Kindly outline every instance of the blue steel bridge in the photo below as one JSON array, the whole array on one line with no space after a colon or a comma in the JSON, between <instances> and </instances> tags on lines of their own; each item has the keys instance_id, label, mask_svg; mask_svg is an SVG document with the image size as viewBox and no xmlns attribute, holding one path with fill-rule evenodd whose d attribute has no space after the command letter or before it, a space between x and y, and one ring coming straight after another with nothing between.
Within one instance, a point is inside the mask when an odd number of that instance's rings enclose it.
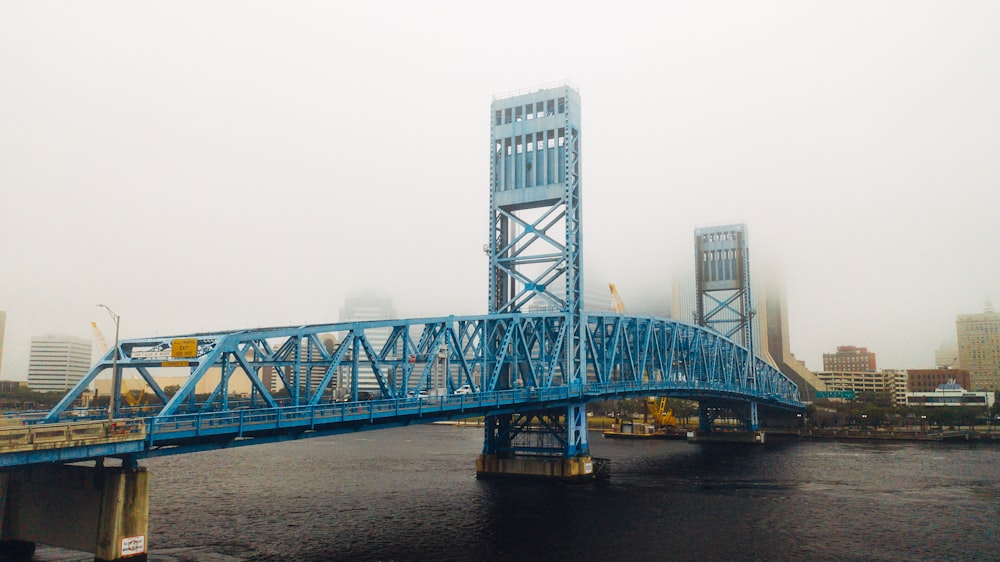
<instances>
[{"instance_id":1,"label":"blue steel bridge","mask_svg":"<svg viewBox=\"0 0 1000 562\"><path fill-rule=\"evenodd\" d=\"M148 473L137 462L143 458L470 417L483 417L484 446L476 462L477 475L540 476L573 480L593 477L595 469L588 442L586 404L592 400L645 396L676 397L699 401L699 433L710 433L719 417L739 420L747 434L757 434L761 414L802 412L797 386L751 350L749 268L745 234L713 229L697 234L698 290L710 295L708 309L700 304L698 326L664 318L584 311L580 96L574 85L566 83L494 97L491 107L490 217L486 251L490 261L486 315L324 324L120 340L52 410L39 417L0 426L0 550L38 543L92 550L98 559L115 560L145 552L148 518ZM99 375L110 369L113 381L110 407L93 418L72 406ZM122 376L141 378L151 391L154 404L131 407L122 403ZM244 377L252 387L247 399L234 400L230 387ZM183 385L169 395L157 381L180 372ZM644 259L655 259L655 248L633 248ZM103 464L110 457L122 463Z\"/></svg>"},{"instance_id":2,"label":"blue steel bridge","mask_svg":"<svg viewBox=\"0 0 1000 562\"><path fill-rule=\"evenodd\" d=\"M759 409L801 412L797 385L752 352L748 255L744 230L708 229L696 234L697 278L708 301L699 296L700 326L662 318L585 311L583 307L581 152L580 96L574 85L564 83L496 97L491 105L490 234L484 250L490 258L487 315L329 324L205 333L120 341L46 416L25 426L0 428L0 468L116 457L132 468L140 458L481 415L486 420L482 458L510 467L478 467L479 473L533 470L510 460L543 456L571 459L589 459L585 405L590 400L654 395L698 400L700 431L709 432L720 415L740 420L748 433L759 429ZM103 371L113 371L112 413L89 423L70 407ZM157 404L133 408L122 405L122 375L141 377ZM169 395L157 384L157 370L185 375L179 391ZM251 385L249 400L232 401L229 383L245 376ZM590 463L574 461L573 470ZM635 250L650 255L655 248Z\"/></svg>"},{"instance_id":3,"label":"blue steel bridge","mask_svg":"<svg viewBox=\"0 0 1000 562\"><path fill-rule=\"evenodd\" d=\"M562 455L572 456L588 452L584 410L575 411L580 419L565 419L568 406L593 400L655 395L691 399L748 420L749 404L794 412L802 409L796 386L772 366L711 329L660 318L603 313L585 314L585 376L574 378L565 359L569 323L565 314L513 314L362 322L244 330L124 340L100 360L83 380L43 417L24 427L8 429L7 450L0 458L3 467L117 457L131 463L142 458L477 416L513 415L508 432L525 432L529 426L549 425ZM87 428L86 412L71 407L99 374L114 368L142 379L160 403L129 408L117 391L119 416L108 439L88 439L89 432L73 437L73 427ZM531 438L524 444L514 435L499 435L492 453L540 453ZM158 373L181 368L189 373L186 384L170 396L157 383ZM252 388L249 399L232 400L228 388L238 377L248 378ZM375 377L379 389L374 399L365 399L357 384L363 371ZM260 376L269 367L287 393L276 396ZM352 383L345 401L335 401L333 390L339 375ZM195 391L206 376L218 381L209 393ZM39 438L16 446L32 432L48 432L53 439ZM334 333L338 342L331 350L320 339ZM442 394L418 396L418 390L441 388ZM473 392L455 394L465 384Z\"/></svg>"}]
</instances>

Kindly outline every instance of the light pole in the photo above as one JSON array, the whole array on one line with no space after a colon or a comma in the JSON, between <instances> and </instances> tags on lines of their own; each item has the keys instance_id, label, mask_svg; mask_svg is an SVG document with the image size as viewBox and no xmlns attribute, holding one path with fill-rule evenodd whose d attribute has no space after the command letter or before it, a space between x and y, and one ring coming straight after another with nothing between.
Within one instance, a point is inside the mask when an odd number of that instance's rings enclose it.
<instances>
[{"instance_id":1,"label":"light pole","mask_svg":"<svg viewBox=\"0 0 1000 562\"><path fill-rule=\"evenodd\" d=\"M113 367L111 391L109 398L109 404L108 408L109 416L109 421L113 421L116 413L117 394L120 388L120 375L117 368L117 362L119 338L120 316L115 313L111 308L103 304L99 304L96 306L106 309L116 325L115 336L115 341L113 351Z\"/></svg>"}]
</instances>

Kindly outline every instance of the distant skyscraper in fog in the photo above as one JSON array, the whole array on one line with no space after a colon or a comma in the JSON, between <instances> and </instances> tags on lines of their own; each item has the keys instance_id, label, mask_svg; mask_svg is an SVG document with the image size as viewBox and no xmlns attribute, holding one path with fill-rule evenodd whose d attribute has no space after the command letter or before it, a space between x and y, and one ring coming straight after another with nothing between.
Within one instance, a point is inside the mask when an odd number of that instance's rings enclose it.
<instances>
[{"instance_id":1,"label":"distant skyscraper in fog","mask_svg":"<svg viewBox=\"0 0 1000 562\"><path fill-rule=\"evenodd\" d=\"M969 371L972 389L979 391L1000 390L1000 315L993 310L991 301L987 300L984 312L980 314L959 315L956 322L957 329L960 367Z\"/></svg>"},{"instance_id":2,"label":"distant skyscraper in fog","mask_svg":"<svg viewBox=\"0 0 1000 562\"><path fill-rule=\"evenodd\" d=\"M391 298L378 296L373 293L365 293L348 297L340 311L339 322L353 322L395 319L396 314ZM372 392L379 392L380 388L372 370L365 362L361 361L359 368L358 385L359 391ZM365 331L367 338L376 353L380 352L385 345L392 332L392 328L379 328ZM341 367L341 383L350 389L350 367Z\"/></svg>"},{"instance_id":3,"label":"distant skyscraper in fog","mask_svg":"<svg viewBox=\"0 0 1000 562\"><path fill-rule=\"evenodd\" d=\"M764 276L764 282L760 283L762 276L758 276L758 286L763 288L763 298L757 302L763 301L764 305L758 308L755 318L761 324L762 350L766 350L766 356L762 351L761 356L765 357L783 373L798 385L802 401L812 402L815 398L815 391L827 391L827 385L801 361L797 359L791 351L786 298L783 282L777 276Z\"/></svg>"},{"instance_id":4,"label":"distant skyscraper in fog","mask_svg":"<svg viewBox=\"0 0 1000 562\"><path fill-rule=\"evenodd\" d=\"M935 351L935 367L939 369L950 368L958 368L959 364L959 354L958 347L954 345L943 345ZM970 388L967 384L964 388Z\"/></svg>"},{"instance_id":5,"label":"distant skyscraper in fog","mask_svg":"<svg viewBox=\"0 0 1000 562\"><path fill-rule=\"evenodd\" d=\"M32 390L46 392L69 390L87 374L91 366L92 354L92 344L90 340L67 336L47 335L32 338L29 358L28 377L28 385Z\"/></svg>"}]
</instances>

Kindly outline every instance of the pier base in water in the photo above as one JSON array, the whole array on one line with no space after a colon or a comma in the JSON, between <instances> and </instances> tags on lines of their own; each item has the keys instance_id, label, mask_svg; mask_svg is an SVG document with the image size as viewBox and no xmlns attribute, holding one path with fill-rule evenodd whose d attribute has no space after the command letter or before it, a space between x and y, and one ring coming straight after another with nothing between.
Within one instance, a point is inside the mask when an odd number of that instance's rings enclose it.
<instances>
[{"instance_id":1,"label":"pier base in water","mask_svg":"<svg viewBox=\"0 0 1000 562\"><path fill-rule=\"evenodd\" d=\"M502 458L492 455L483 454L478 457L476 462L477 478L522 478L551 479L569 481L583 481L592 480L598 472L600 467L596 466L600 461L588 455L584 456L567 458L559 457L524 457Z\"/></svg>"},{"instance_id":2,"label":"pier base in water","mask_svg":"<svg viewBox=\"0 0 1000 562\"><path fill-rule=\"evenodd\" d=\"M96 560L145 560L148 529L148 474L144 468L95 467L56 465L23 470L0 475L0 556L7 555L12 559L40 544L94 553Z\"/></svg>"}]
</instances>

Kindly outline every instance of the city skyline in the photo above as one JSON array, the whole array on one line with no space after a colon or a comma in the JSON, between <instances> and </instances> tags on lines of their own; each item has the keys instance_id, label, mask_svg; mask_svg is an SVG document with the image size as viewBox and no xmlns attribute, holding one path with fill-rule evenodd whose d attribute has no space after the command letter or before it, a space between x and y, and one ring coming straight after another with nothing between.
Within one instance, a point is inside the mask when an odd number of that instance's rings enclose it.
<instances>
[{"instance_id":1,"label":"city skyline","mask_svg":"<svg viewBox=\"0 0 1000 562\"><path fill-rule=\"evenodd\" d=\"M566 13L581 46L548 65L534 61L559 45L460 4L400 5L386 13L367 6L281 8L223 3L197 18L178 11L113 2L104 6L128 24L93 7L3 4L0 11L0 302L7 314L2 377L24 378L31 337L51 333L90 338L90 321L112 332L102 302L121 316L122 338L266 326L334 322L343 299L367 287L392 297L401 318L484 313L487 305L488 115L492 95L566 78L580 86L583 121L583 270L587 293L615 282L629 308L670 305L672 276L693 279L693 231L698 227L745 222L756 275L779 272L786 286L791 351L813 371L839 345L864 346L878 354L880 368L933 368L935 349L956 339L956 317L981 312L987 297L1000 298L1000 264L992 258L1000 227L993 215L1000 199L997 136L1000 71L992 61L999 48L1000 5L973 3L960 10L937 4L886 2L861 9L847 5L778 4L778 10L742 4L643 6L625 16L594 8L524 5L544 17Z\"/></svg>"}]
</instances>

